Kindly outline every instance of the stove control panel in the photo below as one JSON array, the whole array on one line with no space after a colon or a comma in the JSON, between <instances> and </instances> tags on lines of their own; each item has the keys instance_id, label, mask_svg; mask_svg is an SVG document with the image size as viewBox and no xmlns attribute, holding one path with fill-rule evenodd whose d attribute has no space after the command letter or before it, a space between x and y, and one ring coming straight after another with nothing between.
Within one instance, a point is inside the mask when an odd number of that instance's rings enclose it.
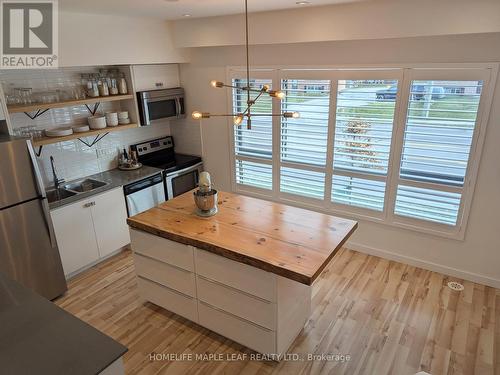
<instances>
[{"instance_id":1,"label":"stove control panel","mask_svg":"<svg viewBox=\"0 0 500 375\"><path fill-rule=\"evenodd\" d=\"M138 156L149 154L155 152L162 150L169 149L174 147L173 140L171 136L153 140L142 143L134 145L131 145L131 150L136 151Z\"/></svg>"}]
</instances>

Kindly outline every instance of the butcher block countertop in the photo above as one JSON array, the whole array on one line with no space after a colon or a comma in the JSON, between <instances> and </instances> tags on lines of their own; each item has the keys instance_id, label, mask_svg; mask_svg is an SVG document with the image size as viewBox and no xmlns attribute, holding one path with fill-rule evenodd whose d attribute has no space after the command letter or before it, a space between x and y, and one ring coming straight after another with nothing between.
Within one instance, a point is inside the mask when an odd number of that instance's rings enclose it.
<instances>
[{"instance_id":1,"label":"butcher block countertop","mask_svg":"<svg viewBox=\"0 0 500 375\"><path fill-rule=\"evenodd\" d=\"M181 243L194 246L238 262L244 263L310 286L357 227L357 222L329 215L250 197L219 191L218 202L219 212L214 216L207 218L196 216L192 190L149 210L129 218L127 223L132 227Z\"/></svg>"}]
</instances>

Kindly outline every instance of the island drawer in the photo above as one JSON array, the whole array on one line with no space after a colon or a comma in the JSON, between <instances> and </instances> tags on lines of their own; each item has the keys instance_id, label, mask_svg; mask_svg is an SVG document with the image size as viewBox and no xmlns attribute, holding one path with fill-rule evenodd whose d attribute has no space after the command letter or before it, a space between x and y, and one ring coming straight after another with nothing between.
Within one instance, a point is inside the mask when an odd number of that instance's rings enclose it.
<instances>
[{"instance_id":1,"label":"island drawer","mask_svg":"<svg viewBox=\"0 0 500 375\"><path fill-rule=\"evenodd\" d=\"M178 292L163 286L157 283L139 276L138 279L138 284L140 296L146 300L188 319L194 322L198 322L197 300L195 298L184 295Z\"/></svg>"},{"instance_id":2,"label":"island drawer","mask_svg":"<svg viewBox=\"0 0 500 375\"><path fill-rule=\"evenodd\" d=\"M252 296L220 283L209 280L201 276L197 276L198 299L232 314L250 321L264 327L272 330L276 330L276 304L257 297Z\"/></svg>"},{"instance_id":3,"label":"island drawer","mask_svg":"<svg viewBox=\"0 0 500 375\"><path fill-rule=\"evenodd\" d=\"M136 229L130 229L132 249L135 252L190 271L194 271L194 258L193 247L150 234Z\"/></svg>"},{"instance_id":4,"label":"island drawer","mask_svg":"<svg viewBox=\"0 0 500 375\"><path fill-rule=\"evenodd\" d=\"M141 276L187 295L194 297L196 297L196 285L194 273L188 271L159 261L137 253L134 253L134 262L137 275Z\"/></svg>"},{"instance_id":5,"label":"island drawer","mask_svg":"<svg viewBox=\"0 0 500 375\"><path fill-rule=\"evenodd\" d=\"M276 296L275 290L276 286L276 277L274 274L222 257L200 249L195 249L196 267L196 273L207 278L229 286L247 293L261 298L271 302L275 302Z\"/></svg>"},{"instance_id":6,"label":"island drawer","mask_svg":"<svg viewBox=\"0 0 500 375\"><path fill-rule=\"evenodd\" d=\"M276 332L259 326L209 305L201 301L198 301L198 308L200 320L199 324L213 331L218 333L260 353L269 354L276 352Z\"/></svg>"}]
</instances>

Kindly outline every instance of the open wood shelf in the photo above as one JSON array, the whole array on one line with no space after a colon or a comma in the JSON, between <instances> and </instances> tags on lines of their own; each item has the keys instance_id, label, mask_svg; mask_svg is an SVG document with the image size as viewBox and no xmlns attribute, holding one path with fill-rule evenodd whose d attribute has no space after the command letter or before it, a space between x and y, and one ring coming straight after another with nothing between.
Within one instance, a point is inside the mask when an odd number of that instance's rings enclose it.
<instances>
[{"instance_id":1,"label":"open wood shelf","mask_svg":"<svg viewBox=\"0 0 500 375\"><path fill-rule=\"evenodd\" d=\"M43 103L24 105L8 105L7 108L9 113L26 113L33 112L41 110L46 110L56 108L60 108L74 106L116 101L132 99L134 98L134 94L128 94L124 95L117 95L101 97L90 98L77 100L70 100L62 101L51 103Z\"/></svg>"},{"instance_id":2,"label":"open wood shelf","mask_svg":"<svg viewBox=\"0 0 500 375\"><path fill-rule=\"evenodd\" d=\"M129 129L138 127L138 124L134 123L124 125L120 125L113 127L108 127L101 129L91 130L86 132L74 133L70 135L66 136L56 137L49 137L45 136L42 138L33 139L32 144L36 147L50 144L72 140L86 137L91 136L96 136L107 133Z\"/></svg>"}]
</instances>

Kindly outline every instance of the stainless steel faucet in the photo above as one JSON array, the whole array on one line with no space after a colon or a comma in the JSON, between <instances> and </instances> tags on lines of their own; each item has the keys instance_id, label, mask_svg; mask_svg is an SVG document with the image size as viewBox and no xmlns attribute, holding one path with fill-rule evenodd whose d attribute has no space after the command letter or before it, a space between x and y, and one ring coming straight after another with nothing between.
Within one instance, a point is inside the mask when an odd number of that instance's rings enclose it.
<instances>
[{"instance_id":1,"label":"stainless steel faucet","mask_svg":"<svg viewBox=\"0 0 500 375\"><path fill-rule=\"evenodd\" d=\"M65 179L61 178L58 178L57 176L54 159L53 156L50 156L50 159L53 177L54 185L55 189L58 189L61 184L65 182Z\"/></svg>"}]
</instances>

